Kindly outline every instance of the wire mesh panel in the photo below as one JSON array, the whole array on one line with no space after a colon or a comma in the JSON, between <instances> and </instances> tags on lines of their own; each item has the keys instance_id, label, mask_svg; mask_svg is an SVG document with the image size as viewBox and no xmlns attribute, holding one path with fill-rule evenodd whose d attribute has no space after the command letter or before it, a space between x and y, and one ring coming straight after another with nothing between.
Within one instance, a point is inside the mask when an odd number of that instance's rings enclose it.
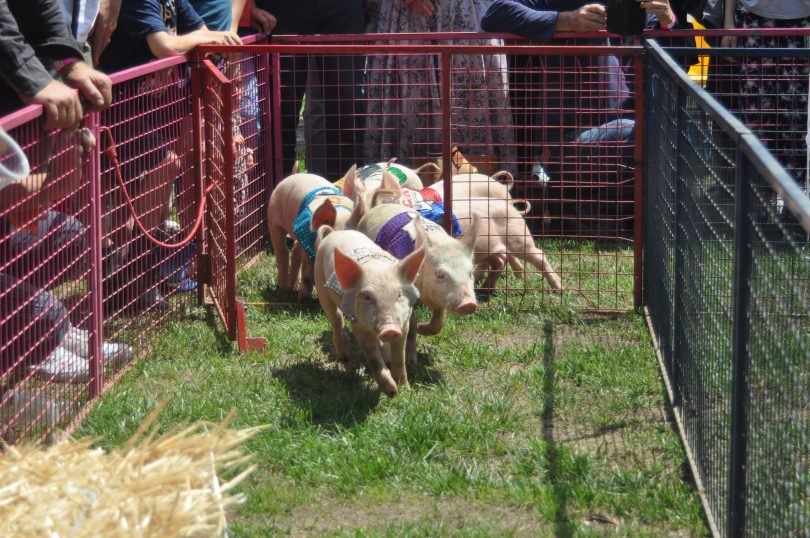
<instances>
[{"instance_id":1,"label":"wire mesh panel","mask_svg":"<svg viewBox=\"0 0 810 538\"><path fill-rule=\"evenodd\" d=\"M91 184L87 179L92 172L91 162L96 150L96 142L90 130L43 131L40 107L29 107L2 119L2 127L20 147L30 165L30 172L25 173L21 157L14 152L10 144L2 143L0 189L0 353L2 372L2 438L10 443L23 438L43 439L66 424L90 394L91 378L99 378L99 363L94 344L98 335L90 314L96 290L89 285L91 270L91 233L97 233L92 219ZM20 175L12 178L15 169Z\"/></svg>"},{"instance_id":2,"label":"wire mesh panel","mask_svg":"<svg viewBox=\"0 0 810 538\"><path fill-rule=\"evenodd\" d=\"M190 242L179 248L174 245L191 232L199 200L195 183L196 163L193 150L191 87L188 67L184 58L173 58L113 74L113 105L100 115L102 156L101 161L102 279L105 340L130 344L138 354L149 350L149 336L155 328L195 300L196 281L191 277L198 244Z\"/></svg>"},{"instance_id":3,"label":"wire mesh panel","mask_svg":"<svg viewBox=\"0 0 810 538\"><path fill-rule=\"evenodd\" d=\"M807 232L798 221L810 221L810 205L793 180L744 126L691 83L677 63L654 44L647 51L647 108L644 294L652 331L655 335L682 433L713 529L718 535L800 535L807 527L808 462L803 456L810 447L809 425L802 411L807 409L810 381L796 372L806 369L808 353L808 280ZM785 210L780 198L792 207Z\"/></svg>"},{"instance_id":4,"label":"wire mesh panel","mask_svg":"<svg viewBox=\"0 0 810 538\"><path fill-rule=\"evenodd\" d=\"M625 310L633 305L634 265L634 185L637 180L635 130L638 47L607 47L605 40L584 40L567 47L528 47L493 44L490 39L457 41L452 35L420 34L380 44L362 36L342 36L339 43L291 46L283 43L301 36L251 50L269 52L273 98L275 182L289 174L294 163L331 181L339 181L353 164L361 166L397 159L396 164L419 170L423 188L453 173L454 181L437 185L430 194L443 200L445 209L463 222L474 210L483 211L493 225L477 253L482 268L497 276L507 264L513 269L496 285L484 285L506 300L533 306L540 301L565 303L587 310ZM499 181L508 185L513 204L487 187ZM562 295L542 293L557 285L556 274L562 282Z\"/></svg>"},{"instance_id":5,"label":"wire mesh panel","mask_svg":"<svg viewBox=\"0 0 810 538\"><path fill-rule=\"evenodd\" d=\"M740 159L741 184L748 190L740 219L750 240L750 267L741 269L749 275L745 288L747 309L740 339L744 344L742 355L747 375L742 405L747 407L747 423L742 425L747 439L747 455L739 464L745 474L744 512L744 529L747 536L800 536L810 530L810 416L810 380L807 369L810 352L810 213L810 201L801 195L794 198L802 207L793 206L791 194L782 194L787 205L782 206L769 176L779 174L780 170L774 163L761 164L758 147L745 147ZM780 179L783 185L794 180L790 173L782 172Z\"/></svg>"},{"instance_id":6,"label":"wire mesh panel","mask_svg":"<svg viewBox=\"0 0 810 538\"><path fill-rule=\"evenodd\" d=\"M203 108L202 114L205 145L204 175L211 188L208 198L209 202L206 220L206 246L210 259L210 292L230 339L236 339L235 302L235 275L236 251L234 231L236 208L234 192L235 162L239 149L234 146L233 105L232 84L210 60L204 60L203 65L202 96Z\"/></svg>"},{"instance_id":7,"label":"wire mesh panel","mask_svg":"<svg viewBox=\"0 0 810 538\"><path fill-rule=\"evenodd\" d=\"M267 55L243 53L223 55L220 67L223 73L232 84L233 100L233 133L235 148L234 173L235 240L237 261L241 264L248 262L260 252L267 234L266 213L266 203L271 187L270 181L271 131L269 111L269 61Z\"/></svg>"}]
</instances>

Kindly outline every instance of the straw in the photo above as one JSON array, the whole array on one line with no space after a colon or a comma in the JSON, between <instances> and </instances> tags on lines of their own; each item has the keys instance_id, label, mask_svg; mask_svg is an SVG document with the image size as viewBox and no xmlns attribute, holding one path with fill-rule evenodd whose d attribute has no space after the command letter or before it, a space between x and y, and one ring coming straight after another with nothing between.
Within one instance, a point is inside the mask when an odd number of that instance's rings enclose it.
<instances>
[{"instance_id":1,"label":"straw","mask_svg":"<svg viewBox=\"0 0 810 538\"><path fill-rule=\"evenodd\" d=\"M233 489L255 469L255 464L232 476L250 460L242 448L243 443L255 435L262 427L237 430L228 429L232 414L219 424L199 422L156 436L153 425L164 404L154 411L126 445L109 453L92 446L96 439L66 440L48 447L32 445L5 447L5 452L0 458L0 516L4 535L19 537L35 536L60 537L97 536L114 537L223 536L226 531L226 509L245 500L243 494L233 493ZM223 483L222 475L233 477Z\"/></svg>"}]
</instances>

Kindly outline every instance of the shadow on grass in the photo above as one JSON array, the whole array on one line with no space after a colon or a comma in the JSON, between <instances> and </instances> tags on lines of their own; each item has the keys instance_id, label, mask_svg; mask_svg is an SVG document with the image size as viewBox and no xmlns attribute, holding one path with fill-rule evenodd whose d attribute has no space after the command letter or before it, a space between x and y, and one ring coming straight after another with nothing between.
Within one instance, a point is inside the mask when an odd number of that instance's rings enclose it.
<instances>
[{"instance_id":1,"label":"shadow on grass","mask_svg":"<svg viewBox=\"0 0 810 538\"><path fill-rule=\"evenodd\" d=\"M205 309L205 321L208 326L216 328L214 332L217 343L217 351L221 354L226 354L231 352L233 348L233 344L229 339L226 331L223 326L216 308L212 305L207 305Z\"/></svg>"},{"instance_id":2,"label":"shadow on grass","mask_svg":"<svg viewBox=\"0 0 810 538\"><path fill-rule=\"evenodd\" d=\"M407 365L408 380L412 384L437 385L443 383L444 378L441 372L433 367L433 358L430 353L422 352L417 352L417 365ZM349 351L353 365L359 368L365 365L365 359L361 349L349 330ZM318 339L319 346L324 354L334 360L334 349L331 329L321 333Z\"/></svg>"},{"instance_id":3,"label":"shadow on grass","mask_svg":"<svg viewBox=\"0 0 810 538\"><path fill-rule=\"evenodd\" d=\"M365 420L369 413L377 406L381 396L379 391L369 386L358 373L346 370L337 364L331 365L316 361L308 361L283 366L274 370L273 375L285 385L288 395L295 404L309 414L312 423L334 431L338 426L350 427Z\"/></svg>"},{"instance_id":4,"label":"shadow on grass","mask_svg":"<svg viewBox=\"0 0 810 538\"><path fill-rule=\"evenodd\" d=\"M560 480L563 473L560 446L555 440L554 431L555 381L555 352L553 323L549 320L544 323L544 335L546 342L545 350L543 358L545 374L543 380L543 410L542 414L543 432L543 437L546 444L547 477L552 486L552 492L556 506L554 526L555 536L572 536L574 532L574 526L568 514L569 493L567 485Z\"/></svg>"}]
</instances>

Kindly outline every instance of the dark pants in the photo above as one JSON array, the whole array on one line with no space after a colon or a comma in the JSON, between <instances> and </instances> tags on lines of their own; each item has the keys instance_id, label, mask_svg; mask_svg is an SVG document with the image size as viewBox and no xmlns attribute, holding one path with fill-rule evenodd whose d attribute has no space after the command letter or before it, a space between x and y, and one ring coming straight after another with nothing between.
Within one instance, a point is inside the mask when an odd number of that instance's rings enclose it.
<instances>
[{"instance_id":1,"label":"dark pants","mask_svg":"<svg viewBox=\"0 0 810 538\"><path fill-rule=\"evenodd\" d=\"M32 233L22 230L14 230L5 222L0 222L0 226L6 228L0 232L0 260L3 266L2 270L6 273L40 288L52 288L66 281L78 278L86 269L85 256L89 247L87 230L76 218L54 211L48 211L39 219L36 232Z\"/></svg>"},{"instance_id":2,"label":"dark pants","mask_svg":"<svg viewBox=\"0 0 810 538\"><path fill-rule=\"evenodd\" d=\"M304 55L281 57L281 126L283 169L285 174L289 174L296 159L296 128L311 69L317 69L317 82L323 105L323 140L311 140L308 144L307 167L309 172L321 175L333 181L342 177L351 165L361 161L364 125L364 110L361 98L364 83L363 72L364 56L320 55L310 58ZM302 35L364 33L364 13L362 0L259 0L256 5L274 14L278 20L275 35L296 34Z\"/></svg>"},{"instance_id":3,"label":"dark pants","mask_svg":"<svg viewBox=\"0 0 810 538\"><path fill-rule=\"evenodd\" d=\"M5 273L0 273L0 368L0 374L8 377L8 385L13 386L24 378L30 366L41 362L59 345L70 325L67 309L61 302L48 292Z\"/></svg>"}]
</instances>

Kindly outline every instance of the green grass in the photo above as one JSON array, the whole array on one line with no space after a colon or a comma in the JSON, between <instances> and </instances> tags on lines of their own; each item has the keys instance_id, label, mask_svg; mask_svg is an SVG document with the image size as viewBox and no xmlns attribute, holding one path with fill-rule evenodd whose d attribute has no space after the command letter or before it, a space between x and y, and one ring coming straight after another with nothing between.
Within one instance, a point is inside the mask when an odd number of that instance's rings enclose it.
<instances>
[{"instance_id":1,"label":"green grass","mask_svg":"<svg viewBox=\"0 0 810 538\"><path fill-rule=\"evenodd\" d=\"M440 336L419 339L419 365L408 372L414 388L392 399L381 396L364 372L347 372L327 359L332 340L325 318L316 307L248 307L249 334L268 338L267 354L235 354L205 308L192 309L184 321L171 324L156 342L151 358L140 362L115 386L102 397L77 434L102 436L101 446L120 446L160 400L172 399L159 420L162 428L197 419L221 420L231 409L236 412L234 426L270 425L246 446L260 467L241 487L248 501L230 513L229 522L233 536L315 535L320 536L588 536L609 533L627 536L706 535L699 498L682 477L685 455L666 416L664 391L645 329L638 316L582 317L566 299L547 300L530 308L495 295L489 305L468 319L451 318ZM287 300L273 291L273 259L266 257L241 275L239 294L248 301Z\"/></svg>"}]
</instances>

